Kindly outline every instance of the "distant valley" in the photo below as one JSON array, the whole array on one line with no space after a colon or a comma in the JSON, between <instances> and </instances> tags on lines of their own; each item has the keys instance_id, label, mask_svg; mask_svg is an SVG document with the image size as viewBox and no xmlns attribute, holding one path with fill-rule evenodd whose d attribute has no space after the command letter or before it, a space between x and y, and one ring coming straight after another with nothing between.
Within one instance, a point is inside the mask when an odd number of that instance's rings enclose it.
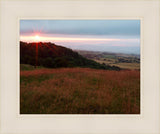
<instances>
[{"instance_id":1,"label":"distant valley","mask_svg":"<svg viewBox=\"0 0 160 134\"><path fill-rule=\"evenodd\" d=\"M79 53L81 55L88 59L93 60L101 64L103 64L113 66L117 66L123 69L140 70L140 55L133 54L129 54L115 53L106 52L94 51L77 50L73 50Z\"/></svg>"}]
</instances>

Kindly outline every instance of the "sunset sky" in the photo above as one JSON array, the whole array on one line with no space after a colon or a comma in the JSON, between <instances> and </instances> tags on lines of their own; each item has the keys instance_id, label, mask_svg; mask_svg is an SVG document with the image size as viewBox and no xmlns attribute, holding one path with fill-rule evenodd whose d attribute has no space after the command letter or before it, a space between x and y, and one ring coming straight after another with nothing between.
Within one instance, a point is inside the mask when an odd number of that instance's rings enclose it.
<instances>
[{"instance_id":1,"label":"sunset sky","mask_svg":"<svg viewBox=\"0 0 160 134\"><path fill-rule=\"evenodd\" d=\"M37 42L41 41L42 42L52 42L58 45L64 46L73 49L88 50L95 51L99 51L114 52L123 53L140 54L140 21L138 20L21 20L20 23L20 39L21 41L30 42Z\"/></svg>"}]
</instances>

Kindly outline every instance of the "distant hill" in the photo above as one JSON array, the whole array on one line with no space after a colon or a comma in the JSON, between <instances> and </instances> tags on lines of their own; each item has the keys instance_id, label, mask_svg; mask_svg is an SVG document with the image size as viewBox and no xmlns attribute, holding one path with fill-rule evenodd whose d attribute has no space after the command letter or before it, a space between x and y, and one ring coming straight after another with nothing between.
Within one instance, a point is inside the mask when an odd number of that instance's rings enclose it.
<instances>
[{"instance_id":1,"label":"distant hill","mask_svg":"<svg viewBox=\"0 0 160 134\"><path fill-rule=\"evenodd\" d=\"M141 62L139 61L140 59L140 55L138 54L132 54L118 53L109 52L95 51L80 50L74 50L74 51L79 53L81 55L88 58L92 58L90 59L97 57L97 58L112 57L118 58L121 57L125 57L135 59L137 59L138 62Z\"/></svg>"},{"instance_id":2,"label":"distant hill","mask_svg":"<svg viewBox=\"0 0 160 134\"><path fill-rule=\"evenodd\" d=\"M47 42L38 42L38 60L38 66L41 66L50 68L69 67L86 67L98 69L118 70L120 70L120 68L119 67L102 64L96 62L92 60L86 58L74 51L68 48L57 45L53 43ZM36 49L36 45L37 43L33 42L34 43L28 43L20 41L20 63L22 64L26 64L35 65Z\"/></svg>"}]
</instances>

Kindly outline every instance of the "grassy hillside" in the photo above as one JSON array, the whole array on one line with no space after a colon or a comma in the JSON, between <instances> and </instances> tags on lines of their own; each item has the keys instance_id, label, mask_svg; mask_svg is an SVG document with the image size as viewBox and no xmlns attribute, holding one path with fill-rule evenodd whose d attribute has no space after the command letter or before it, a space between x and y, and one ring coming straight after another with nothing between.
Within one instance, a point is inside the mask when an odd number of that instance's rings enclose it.
<instances>
[{"instance_id":1,"label":"grassy hillside","mask_svg":"<svg viewBox=\"0 0 160 134\"><path fill-rule=\"evenodd\" d=\"M20 75L20 113L23 114L136 114L140 113L140 72L135 70L129 71L123 70L119 71L101 70L94 69L88 68L68 68L50 69L46 69L45 68L41 69L21 70Z\"/></svg>"},{"instance_id":2,"label":"grassy hillside","mask_svg":"<svg viewBox=\"0 0 160 134\"><path fill-rule=\"evenodd\" d=\"M20 42L20 63L22 64L26 64L35 65L36 61L36 51L38 52L37 61L38 66L41 66L49 68L53 68L68 67L86 67L98 69L116 70L120 70L120 68L119 67L102 64L90 59L88 59L82 56L76 52L72 51L72 50L65 47L59 46L53 43L49 43L43 42L32 43ZM36 49L36 47L38 44L38 49Z\"/></svg>"}]
</instances>

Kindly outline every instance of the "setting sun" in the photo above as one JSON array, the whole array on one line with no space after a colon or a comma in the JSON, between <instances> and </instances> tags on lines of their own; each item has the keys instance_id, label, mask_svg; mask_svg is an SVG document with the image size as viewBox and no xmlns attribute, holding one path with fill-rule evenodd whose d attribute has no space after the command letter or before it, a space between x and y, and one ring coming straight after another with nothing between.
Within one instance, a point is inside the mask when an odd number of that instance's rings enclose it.
<instances>
[{"instance_id":1,"label":"setting sun","mask_svg":"<svg viewBox=\"0 0 160 134\"><path fill-rule=\"evenodd\" d=\"M35 37L35 41L40 41L40 38L37 34Z\"/></svg>"}]
</instances>

